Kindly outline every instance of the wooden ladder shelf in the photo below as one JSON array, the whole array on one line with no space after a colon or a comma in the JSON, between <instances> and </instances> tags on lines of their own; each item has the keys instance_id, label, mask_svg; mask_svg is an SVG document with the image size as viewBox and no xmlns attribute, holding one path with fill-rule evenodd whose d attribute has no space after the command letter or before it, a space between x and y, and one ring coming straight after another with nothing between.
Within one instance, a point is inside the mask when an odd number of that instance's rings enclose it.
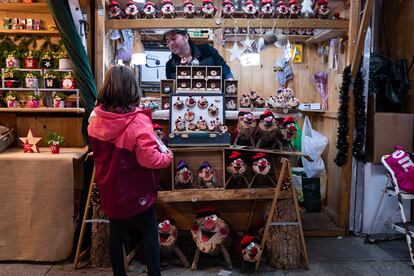
<instances>
[{"instance_id":1,"label":"wooden ladder shelf","mask_svg":"<svg viewBox=\"0 0 414 276\"><path fill-rule=\"evenodd\" d=\"M291 165L289 160L285 158L281 159L282 166L274 194L270 210L265 226L261 243L261 248L264 250L269 234L270 227L274 227L295 226L299 227L300 239L301 253L304 259L304 264L306 269L309 270L309 262L305 243L303 230L300 216L299 207L294 186L292 182L292 178ZM273 222L273 216L276 209L277 203L283 184L288 182L290 184L287 190L290 190L290 198L293 202L297 219L297 221L281 222ZM261 255L255 265L255 271L258 271L260 265L261 259Z\"/></svg>"}]
</instances>

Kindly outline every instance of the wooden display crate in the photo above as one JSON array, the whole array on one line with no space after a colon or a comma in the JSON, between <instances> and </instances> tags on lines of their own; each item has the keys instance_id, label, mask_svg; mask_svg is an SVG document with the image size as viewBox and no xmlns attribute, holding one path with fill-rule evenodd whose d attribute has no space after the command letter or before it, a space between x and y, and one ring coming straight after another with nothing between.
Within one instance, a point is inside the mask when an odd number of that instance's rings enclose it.
<instances>
[{"instance_id":1,"label":"wooden display crate","mask_svg":"<svg viewBox=\"0 0 414 276\"><path fill-rule=\"evenodd\" d=\"M214 190L219 189L224 187L224 169L223 148L219 147L198 147L196 148L171 148L174 154L174 158L173 163L171 167L171 177L173 185L172 186L172 190L177 190L175 187L175 174L177 165L180 160L183 160L187 162L189 170L191 170L193 177L193 183L192 187L195 189L199 187L198 178L198 174L200 165L205 161L208 161L214 170L216 175L217 180L218 188L208 188L208 190ZM201 190L207 190L205 189L198 189Z\"/></svg>"}]
</instances>

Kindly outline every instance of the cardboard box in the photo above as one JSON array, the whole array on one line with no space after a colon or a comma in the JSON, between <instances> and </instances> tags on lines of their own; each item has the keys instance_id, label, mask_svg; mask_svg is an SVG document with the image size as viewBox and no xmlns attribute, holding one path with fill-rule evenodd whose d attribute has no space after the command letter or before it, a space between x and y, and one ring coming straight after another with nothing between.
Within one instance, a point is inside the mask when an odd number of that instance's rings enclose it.
<instances>
[{"instance_id":1,"label":"cardboard box","mask_svg":"<svg viewBox=\"0 0 414 276\"><path fill-rule=\"evenodd\" d=\"M413 139L413 134L414 114L398 113L382 113L376 112L369 115L368 122L367 145L367 153L368 161L374 163L380 163L383 155L392 153L395 145L403 146L406 151L412 151Z\"/></svg>"}]
</instances>

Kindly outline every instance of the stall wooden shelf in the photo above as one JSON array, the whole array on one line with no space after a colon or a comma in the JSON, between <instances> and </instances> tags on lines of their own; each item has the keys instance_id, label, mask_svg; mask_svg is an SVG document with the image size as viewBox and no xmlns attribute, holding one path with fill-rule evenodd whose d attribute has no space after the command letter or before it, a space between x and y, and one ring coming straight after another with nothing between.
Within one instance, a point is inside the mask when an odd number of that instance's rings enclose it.
<instances>
[{"instance_id":1,"label":"stall wooden shelf","mask_svg":"<svg viewBox=\"0 0 414 276\"><path fill-rule=\"evenodd\" d=\"M82 114L85 112L84 108L56 108L41 107L37 108L0 108L0 113L4 112L5 113L69 113Z\"/></svg>"},{"instance_id":2,"label":"stall wooden shelf","mask_svg":"<svg viewBox=\"0 0 414 276\"><path fill-rule=\"evenodd\" d=\"M175 28L209 28L213 29L220 28L232 28L236 27L243 28L251 27L252 28L256 27L271 28L275 25L275 28L306 28L329 29L341 29L348 30L349 20L332 20L310 19L233 19L209 19L195 18L191 19L183 18L176 18L174 19L134 19L108 20L105 24L105 29L152 29Z\"/></svg>"},{"instance_id":3,"label":"stall wooden shelf","mask_svg":"<svg viewBox=\"0 0 414 276\"><path fill-rule=\"evenodd\" d=\"M0 34L15 35L30 35L49 36L58 36L59 34L59 32L58 31L48 30L9 30L1 29L0 32Z\"/></svg>"},{"instance_id":4,"label":"stall wooden shelf","mask_svg":"<svg viewBox=\"0 0 414 276\"><path fill-rule=\"evenodd\" d=\"M224 201L247 200L254 200L261 199L265 200L272 199L274 194L274 188L232 189L226 189L219 188L215 189L190 189L171 191L162 191L158 192L158 201L163 203L178 202L192 202L215 201ZM289 193L282 191L279 197L281 199L285 198L289 198Z\"/></svg>"},{"instance_id":5,"label":"stall wooden shelf","mask_svg":"<svg viewBox=\"0 0 414 276\"><path fill-rule=\"evenodd\" d=\"M48 8L46 3L33 3L29 4L23 3L1 3L0 7L0 11L14 12L33 13L44 13L49 14L50 12Z\"/></svg>"}]
</instances>

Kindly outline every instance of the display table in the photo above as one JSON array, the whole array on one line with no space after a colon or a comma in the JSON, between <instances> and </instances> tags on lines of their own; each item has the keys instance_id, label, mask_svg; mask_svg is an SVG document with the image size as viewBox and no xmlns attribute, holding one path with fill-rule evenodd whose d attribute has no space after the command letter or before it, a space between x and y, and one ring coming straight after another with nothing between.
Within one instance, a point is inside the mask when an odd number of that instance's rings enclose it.
<instances>
[{"instance_id":1,"label":"display table","mask_svg":"<svg viewBox=\"0 0 414 276\"><path fill-rule=\"evenodd\" d=\"M56 261L66 259L71 253L73 241L74 191L74 174L73 159L79 159L86 151L81 148L61 148L61 154L51 154L50 148L40 148L40 153L23 153L23 148L11 148L0 154L0 260Z\"/></svg>"}]
</instances>

